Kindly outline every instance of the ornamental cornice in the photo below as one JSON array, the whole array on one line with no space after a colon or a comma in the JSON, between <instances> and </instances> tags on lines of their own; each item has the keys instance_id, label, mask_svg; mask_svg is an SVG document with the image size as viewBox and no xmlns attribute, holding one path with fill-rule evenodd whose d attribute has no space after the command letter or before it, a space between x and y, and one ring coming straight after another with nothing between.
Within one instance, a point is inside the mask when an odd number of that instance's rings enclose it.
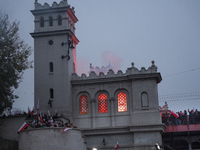
<instances>
[{"instance_id":1,"label":"ornamental cornice","mask_svg":"<svg viewBox=\"0 0 200 150\"><path fill-rule=\"evenodd\" d=\"M74 37L76 37L72 35L74 35L72 31L70 30L72 29L65 29L63 30L57 30L51 31L37 32L30 33L33 38L36 37L46 36L57 35L66 35L67 34L71 36L72 37L73 36Z\"/></svg>"}]
</instances>

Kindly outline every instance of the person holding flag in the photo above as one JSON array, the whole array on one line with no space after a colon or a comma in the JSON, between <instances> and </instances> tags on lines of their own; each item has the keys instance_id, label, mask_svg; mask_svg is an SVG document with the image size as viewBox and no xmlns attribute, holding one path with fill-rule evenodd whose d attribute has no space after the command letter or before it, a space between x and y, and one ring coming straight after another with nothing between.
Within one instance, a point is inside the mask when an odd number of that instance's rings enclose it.
<instances>
[{"instance_id":1,"label":"person holding flag","mask_svg":"<svg viewBox=\"0 0 200 150\"><path fill-rule=\"evenodd\" d=\"M172 109L170 117L172 118L172 122L174 125L178 125L178 119L177 118L179 117Z\"/></svg>"},{"instance_id":2,"label":"person holding flag","mask_svg":"<svg viewBox=\"0 0 200 150\"><path fill-rule=\"evenodd\" d=\"M34 117L35 109L34 105L32 109L32 115L31 113L32 117Z\"/></svg>"},{"instance_id":3,"label":"person holding flag","mask_svg":"<svg viewBox=\"0 0 200 150\"><path fill-rule=\"evenodd\" d=\"M31 111L28 105L28 118L32 117L31 116Z\"/></svg>"},{"instance_id":4,"label":"person holding flag","mask_svg":"<svg viewBox=\"0 0 200 150\"><path fill-rule=\"evenodd\" d=\"M48 114L47 114L50 119L51 114L50 116L50 113L48 109Z\"/></svg>"},{"instance_id":5,"label":"person holding flag","mask_svg":"<svg viewBox=\"0 0 200 150\"><path fill-rule=\"evenodd\" d=\"M39 119L41 124L43 124L43 121L41 111L40 112L40 119Z\"/></svg>"},{"instance_id":6,"label":"person holding flag","mask_svg":"<svg viewBox=\"0 0 200 150\"><path fill-rule=\"evenodd\" d=\"M39 109L39 100L38 98L37 109L38 111Z\"/></svg>"}]
</instances>

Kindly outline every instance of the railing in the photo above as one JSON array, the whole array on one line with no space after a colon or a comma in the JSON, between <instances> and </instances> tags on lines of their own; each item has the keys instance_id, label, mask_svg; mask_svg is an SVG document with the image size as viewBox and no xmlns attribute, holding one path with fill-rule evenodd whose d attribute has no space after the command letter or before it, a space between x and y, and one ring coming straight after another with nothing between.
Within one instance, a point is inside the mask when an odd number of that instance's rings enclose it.
<instances>
[{"instance_id":1,"label":"railing","mask_svg":"<svg viewBox=\"0 0 200 150\"><path fill-rule=\"evenodd\" d=\"M162 123L163 123L167 126L182 125L187 125L196 124L200 124L200 114L197 115L193 114L191 115L186 115L188 116L184 115L186 116L181 116L177 118L172 115L168 116L162 116Z\"/></svg>"}]
</instances>

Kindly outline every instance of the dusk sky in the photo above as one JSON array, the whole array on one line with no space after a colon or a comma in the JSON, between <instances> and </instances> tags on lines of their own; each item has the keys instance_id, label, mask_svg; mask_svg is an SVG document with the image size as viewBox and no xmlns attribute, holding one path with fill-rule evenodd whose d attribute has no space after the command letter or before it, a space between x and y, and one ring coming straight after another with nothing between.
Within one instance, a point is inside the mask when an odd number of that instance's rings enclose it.
<instances>
[{"instance_id":1,"label":"dusk sky","mask_svg":"<svg viewBox=\"0 0 200 150\"><path fill-rule=\"evenodd\" d=\"M145 67L147 70L151 65L153 59L162 77L162 81L158 85L159 105L163 106L166 100L170 110L181 111L194 108L200 110L200 21L200 0L195 0L191 1L185 0L167 0L163 1L159 0L68 0L68 4L75 7L75 14L79 20L76 24L76 36L80 41L77 47L77 60L78 76L89 71L90 62L95 67L107 66L110 62L114 69L114 71L121 70L125 73L127 68L131 67L131 63L134 62L136 68ZM34 10L34 4L35 0L0 0L0 9L4 12L8 14L10 22L16 20L20 21L20 29L19 33L20 37L34 49L33 45L34 40L29 33L34 32L34 17L29 10ZM25 71L24 77L23 81L15 92L20 97L14 103L13 108L20 108L25 110L29 107L33 108L34 92L34 68ZM50 5L56 0L39 0L37 1L43 5L46 1ZM34 50L30 59L33 60ZM59 4L60 0L55 1Z\"/></svg>"}]
</instances>

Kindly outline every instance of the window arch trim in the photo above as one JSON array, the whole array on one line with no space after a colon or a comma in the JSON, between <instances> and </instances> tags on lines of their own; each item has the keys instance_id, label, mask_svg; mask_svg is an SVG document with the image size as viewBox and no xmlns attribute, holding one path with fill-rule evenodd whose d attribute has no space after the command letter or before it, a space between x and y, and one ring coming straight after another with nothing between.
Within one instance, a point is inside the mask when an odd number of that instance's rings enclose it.
<instances>
[{"instance_id":1,"label":"window arch trim","mask_svg":"<svg viewBox=\"0 0 200 150\"><path fill-rule=\"evenodd\" d=\"M149 106L149 102L148 93L144 91L144 92L141 93L141 107L144 108L148 108Z\"/></svg>"}]
</instances>

